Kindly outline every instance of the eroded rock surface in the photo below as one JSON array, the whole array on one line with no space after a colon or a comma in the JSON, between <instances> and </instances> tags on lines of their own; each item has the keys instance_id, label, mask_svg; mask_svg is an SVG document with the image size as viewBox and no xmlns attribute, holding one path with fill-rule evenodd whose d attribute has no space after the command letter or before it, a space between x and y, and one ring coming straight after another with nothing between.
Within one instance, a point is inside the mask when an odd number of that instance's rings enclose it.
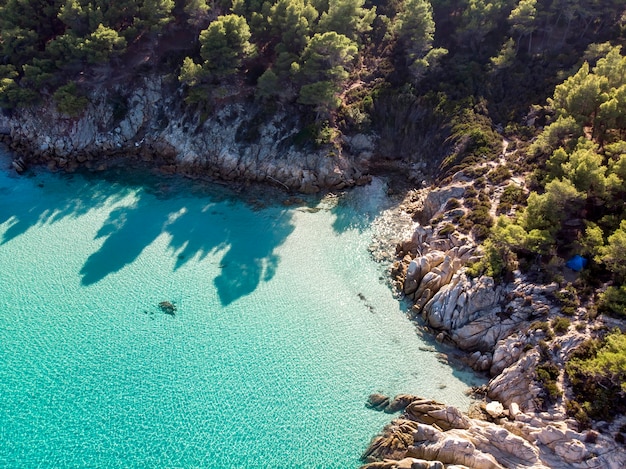
<instances>
[{"instance_id":1,"label":"eroded rock surface","mask_svg":"<svg viewBox=\"0 0 626 469\"><path fill-rule=\"evenodd\" d=\"M200 112L191 112L181 105L181 97L163 77L151 75L139 80L132 89L115 84L92 89L87 107L77 118L60 114L51 101L34 108L17 109L10 116L0 115L0 128L13 149L22 154L31 163L45 164L52 170L74 171L78 166L103 170L119 160L128 161L133 159L148 162L165 173L175 172L194 177L208 176L228 181L234 180L272 183L306 193L312 193L324 189L339 189L368 182L369 178L363 171L375 147L375 136L355 135L346 140L345 151L328 147L315 151L298 148L293 143L293 137L300 130L297 118L286 110L267 115L260 106L234 101L222 104L208 117ZM124 112L120 112L113 103L119 101L124 98Z\"/></svg>"},{"instance_id":2,"label":"eroded rock surface","mask_svg":"<svg viewBox=\"0 0 626 469\"><path fill-rule=\"evenodd\" d=\"M503 425L470 418L461 414L457 409L435 401L404 395L393 399L404 402L411 400L402 415L394 420L383 430L382 434L375 437L363 455L364 469L444 468L466 467L480 469L529 468L618 468L626 467L626 455L615 441L605 436L574 431L564 423L550 423L520 412L510 413ZM504 413L497 401L493 407Z\"/></svg>"}]
</instances>

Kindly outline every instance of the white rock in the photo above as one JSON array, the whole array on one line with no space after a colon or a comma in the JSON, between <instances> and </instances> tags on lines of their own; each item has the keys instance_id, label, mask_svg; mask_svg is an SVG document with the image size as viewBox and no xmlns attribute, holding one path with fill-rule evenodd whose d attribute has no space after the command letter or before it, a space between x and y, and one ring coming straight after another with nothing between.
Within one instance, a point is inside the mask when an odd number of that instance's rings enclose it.
<instances>
[{"instance_id":1,"label":"white rock","mask_svg":"<svg viewBox=\"0 0 626 469\"><path fill-rule=\"evenodd\" d=\"M496 418L500 417L503 414L504 410L503 404L497 401L492 401L487 404L485 408L486 411L491 417Z\"/></svg>"},{"instance_id":2,"label":"white rock","mask_svg":"<svg viewBox=\"0 0 626 469\"><path fill-rule=\"evenodd\" d=\"M555 453L562 458L565 462L570 463L577 463L582 462L585 458L587 456L588 452L584 444L579 440L572 440L565 442L557 443L555 447Z\"/></svg>"}]
</instances>

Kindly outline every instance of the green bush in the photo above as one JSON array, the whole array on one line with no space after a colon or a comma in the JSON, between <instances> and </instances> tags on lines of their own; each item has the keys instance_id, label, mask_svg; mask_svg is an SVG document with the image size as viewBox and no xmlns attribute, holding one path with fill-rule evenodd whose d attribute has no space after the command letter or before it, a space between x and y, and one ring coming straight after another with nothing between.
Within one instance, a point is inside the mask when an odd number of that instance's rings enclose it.
<instances>
[{"instance_id":1,"label":"green bush","mask_svg":"<svg viewBox=\"0 0 626 469\"><path fill-rule=\"evenodd\" d=\"M487 179L493 184L500 184L506 181L512 177L511 173L509 169L505 166L498 166L490 171L487 175Z\"/></svg>"},{"instance_id":2,"label":"green bush","mask_svg":"<svg viewBox=\"0 0 626 469\"><path fill-rule=\"evenodd\" d=\"M559 303L561 307L561 311L565 314L569 316L573 316L580 305L580 301L578 297L578 293L576 289L572 284L568 284L565 288L559 291L555 292L555 296Z\"/></svg>"},{"instance_id":3,"label":"green bush","mask_svg":"<svg viewBox=\"0 0 626 469\"><path fill-rule=\"evenodd\" d=\"M443 220L443 216L441 215L437 215L430 220L430 224L433 226L435 226L439 224Z\"/></svg>"},{"instance_id":4,"label":"green bush","mask_svg":"<svg viewBox=\"0 0 626 469\"><path fill-rule=\"evenodd\" d=\"M626 317L626 285L619 286L611 286L607 288L605 292L600 295L600 300L598 306L598 311L600 312L609 314L613 316L622 318Z\"/></svg>"},{"instance_id":5,"label":"green bush","mask_svg":"<svg viewBox=\"0 0 626 469\"><path fill-rule=\"evenodd\" d=\"M555 333L560 334L566 333L571 323L569 322L571 321L566 318L562 317L556 317L552 320L551 325Z\"/></svg>"},{"instance_id":6,"label":"green bush","mask_svg":"<svg viewBox=\"0 0 626 469\"><path fill-rule=\"evenodd\" d=\"M459 200L455 198L452 198L448 200L445 206L445 210L452 210L460 207L461 205L460 201Z\"/></svg>"},{"instance_id":7,"label":"green bush","mask_svg":"<svg viewBox=\"0 0 626 469\"><path fill-rule=\"evenodd\" d=\"M471 179L476 179L484 175L490 170L490 166L481 165L479 166L471 166L463 169L463 174L467 177Z\"/></svg>"},{"instance_id":8,"label":"green bush","mask_svg":"<svg viewBox=\"0 0 626 469\"><path fill-rule=\"evenodd\" d=\"M533 322L530 326L530 330L541 330L545 333L546 339L550 340L554 338L554 333L548 322L544 321L535 321L537 322Z\"/></svg>"},{"instance_id":9,"label":"green bush","mask_svg":"<svg viewBox=\"0 0 626 469\"><path fill-rule=\"evenodd\" d=\"M456 231L456 227L452 224L449 223L443 226L439 232L439 235L444 236L454 233Z\"/></svg>"},{"instance_id":10,"label":"green bush","mask_svg":"<svg viewBox=\"0 0 626 469\"><path fill-rule=\"evenodd\" d=\"M601 341L595 340L589 340L577 348L566 365L566 371L572 385L576 401L592 419L612 420L615 416L626 411L626 335L615 329Z\"/></svg>"},{"instance_id":11,"label":"green bush","mask_svg":"<svg viewBox=\"0 0 626 469\"><path fill-rule=\"evenodd\" d=\"M57 108L61 113L66 114L71 117L75 117L81 114L86 108L89 103L89 100L81 94L75 82L70 82L65 85L57 89L53 96L53 98L57 104Z\"/></svg>"},{"instance_id":12,"label":"green bush","mask_svg":"<svg viewBox=\"0 0 626 469\"><path fill-rule=\"evenodd\" d=\"M500 198L497 213L506 213L509 209L513 207L524 203L526 199L524 195L524 191L520 187L515 184L510 184L506 186Z\"/></svg>"},{"instance_id":13,"label":"green bush","mask_svg":"<svg viewBox=\"0 0 626 469\"><path fill-rule=\"evenodd\" d=\"M543 386L548 395L550 401L555 402L562 394L562 393L557 384L557 380L559 376L560 370L558 366L551 362L545 362L538 365L536 369L537 377Z\"/></svg>"}]
</instances>

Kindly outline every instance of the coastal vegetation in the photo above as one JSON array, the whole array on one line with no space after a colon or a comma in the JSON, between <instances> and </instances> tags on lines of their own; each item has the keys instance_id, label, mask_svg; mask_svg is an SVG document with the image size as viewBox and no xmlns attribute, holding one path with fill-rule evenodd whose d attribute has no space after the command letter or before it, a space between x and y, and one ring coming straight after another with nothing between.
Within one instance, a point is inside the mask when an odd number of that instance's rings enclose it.
<instances>
[{"instance_id":1,"label":"coastal vegetation","mask_svg":"<svg viewBox=\"0 0 626 469\"><path fill-rule=\"evenodd\" d=\"M393 165L408 174L415 163L421 163L422 173L440 185L459 183L462 187L426 218L436 236L465 240L481 245L481 256L458 254L459 263L469 259L467 288L478 288L484 275L503 285L520 272L537 285L556 285L541 291L559 310L550 318L532 309L537 298L526 292L497 318L504 323L526 307L527 334L541 337L525 351L539 354L534 376L543 388L543 407L561 402L583 427L593 419L607 419L624 412L626 337L620 329L594 327L598 314L620 320L626 318L626 30L626 7L623 0L458 0L217 0L108 2L81 0L0 0L0 104L6 116L47 101L68 119L78 119L89 105L103 69L113 70L114 82L131 85L134 79L158 73L184 113L197 114L206 120L228 102L260 107L263 111L238 136L247 144L260 139L256 126L284 109L296 124L285 145L308 149L326 149L327 159L338 166L352 136L375 136L376 146L367 165ZM413 245L413 284L402 291L413 299L423 296L418 310L434 297L447 275L448 283L459 266L444 255L419 258ZM591 336L568 357L559 356L560 338L574 331ZM129 93L121 87L112 102L116 123L126 117ZM585 269L566 281L564 263L577 255L585 258ZM479 356L489 348L483 343L469 344ZM563 381L573 392L562 393Z\"/></svg>"}]
</instances>

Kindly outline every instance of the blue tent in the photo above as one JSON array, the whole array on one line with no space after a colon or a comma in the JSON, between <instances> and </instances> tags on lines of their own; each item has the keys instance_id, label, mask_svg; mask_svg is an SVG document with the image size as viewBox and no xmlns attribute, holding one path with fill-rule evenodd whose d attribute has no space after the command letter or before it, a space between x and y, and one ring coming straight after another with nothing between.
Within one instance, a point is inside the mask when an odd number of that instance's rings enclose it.
<instances>
[{"instance_id":1,"label":"blue tent","mask_svg":"<svg viewBox=\"0 0 626 469\"><path fill-rule=\"evenodd\" d=\"M577 272L580 272L587 264L587 259L579 255L575 255L566 262L566 266L571 269Z\"/></svg>"}]
</instances>

